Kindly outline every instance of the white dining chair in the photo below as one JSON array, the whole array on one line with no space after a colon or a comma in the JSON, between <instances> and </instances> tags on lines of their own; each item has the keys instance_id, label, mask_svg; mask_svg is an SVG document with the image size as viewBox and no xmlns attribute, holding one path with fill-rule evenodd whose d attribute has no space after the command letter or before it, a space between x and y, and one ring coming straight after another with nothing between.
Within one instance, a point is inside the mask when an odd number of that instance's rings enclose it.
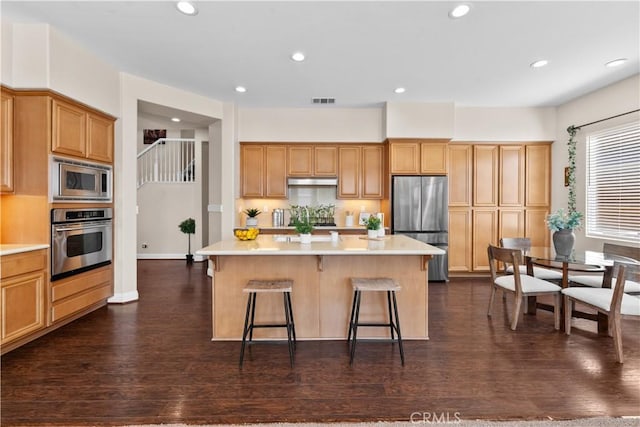
<instances>
[{"instance_id":1,"label":"white dining chair","mask_svg":"<svg viewBox=\"0 0 640 427\"><path fill-rule=\"evenodd\" d=\"M608 316L610 333L613 337L617 363L624 363L622 343L621 324L621 318L629 316L640 317L640 296L626 294L624 291L627 278L640 283L640 265L614 262L613 275L617 280L618 286L611 288L602 287L598 288L588 287L569 287L562 290L564 297L564 308L565 333L570 336L571 330L571 320L574 303L580 303Z\"/></svg>"},{"instance_id":2,"label":"white dining chair","mask_svg":"<svg viewBox=\"0 0 640 427\"><path fill-rule=\"evenodd\" d=\"M561 287L553 283L525 274L521 274L522 254L521 249L511 249L488 245L488 252L489 263L492 282L492 288L487 315L491 316L492 308L495 295L498 288L500 288L504 291L514 294L514 309L512 314L511 325L512 330L516 329L522 303L523 299L528 296L553 295L554 299L554 326L557 331L560 327L560 317ZM513 267L513 274L507 275L498 275L498 261Z\"/></svg>"},{"instance_id":3,"label":"white dining chair","mask_svg":"<svg viewBox=\"0 0 640 427\"><path fill-rule=\"evenodd\" d=\"M531 239L526 237L524 238L500 238L500 246L504 247L504 248L519 249L526 253L531 249ZM560 281L562 280L562 272L541 267L533 266L533 276L543 280ZM527 265L520 265L520 270L521 274L527 274ZM505 269L505 273L509 274L513 274L513 267L508 265Z\"/></svg>"},{"instance_id":4,"label":"white dining chair","mask_svg":"<svg viewBox=\"0 0 640 427\"><path fill-rule=\"evenodd\" d=\"M616 244L604 243L602 252L605 254L624 256L640 262L640 248L618 245ZM603 287L604 279L603 273L595 273L597 274L577 275L569 275L569 283L574 285L592 287L598 288ZM624 293L640 293L640 282L626 278ZM614 288L617 282L615 276L611 281L611 287Z\"/></svg>"}]
</instances>

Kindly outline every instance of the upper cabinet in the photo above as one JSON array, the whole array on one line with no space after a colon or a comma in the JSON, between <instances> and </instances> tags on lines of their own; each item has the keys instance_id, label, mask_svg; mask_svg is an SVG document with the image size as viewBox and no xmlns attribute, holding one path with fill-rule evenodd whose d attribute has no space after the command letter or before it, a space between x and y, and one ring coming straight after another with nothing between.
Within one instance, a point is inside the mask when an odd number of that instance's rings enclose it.
<instances>
[{"instance_id":1,"label":"upper cabinet","mask_svg":"<svg viewBox=\"0 0 640 427\"><path fill-rule=\"evenodd\" d=\"M527 207L546 207L550 205L551 156L551 145L528 145L526 148L526 180L525 203Z\"/></svg>"},{"instance_id":2,"label":"upper cabinet","mask_svg":"<svg viewBox=\"0 0 640 427\"><path fill-rule=\"evenodd\" d=\"M52 128L51 151L57 153L90 159L109 163L113 162L113 120L90 111L83 107L63 100L53 99L52 104Z\"/></svg>"},{"instance_id":3,"label":"upper cabinet","mask_svg":"<svg viewBox=\"0 0 640 427\"><path fill-rule=\"evenodd\" d=\"M245 198L287 198L287 193L286 173L287 169L287 147L283 145L259 144L241 144L241 196Z\"/></svg>"},{"instance_id":4,"label":"upper cabinet","mask_svg":"<svg viewBox=\"0 0 640 427\"><path fill-rule=\"evenodd\" d=\"M499 205L503 207L521 207L524 201L525 179L525 146L519 145L506 145L500 146L499 155L499 183L498 187L499 191Z\"/></svg>"},{"instance_id":5,"label":"upper cabinet","mask_svg":"<svg viewBox=\"0 0 640 427\"><path fill-rule=\"evenodd\" d=\"M474 145L474 151L473 172L474 176L473 183L473 205L482 207L497 206L498 200L498 146L494 145Z\"/></svg>"},{"instance_id":6,"label":"upper cabinet","mask_svg":"<svg viewBox=\"0 0 640 427\"><path fill-rule=\"evenodd\" d=\"M448 158L449 166L449 206L471 206L472 186L472 175L473 169L472 165L473 153L473 145L450 145Z\"/></svg>"},{"instance_id":7,"label":"upper cabinet","mask_svg":"<svg viewBox=\"0 0 640 427\"><path fill-rule=\"evenodd\" d=\"M379 199L383 198L383 168L384 162L383 153L384 153L382 144L370 145L352 145L339 147L339 151L338 198L345 199Z\"/></svg>"},{"instance_id":8,"label":"upper cabinet","mask_svg":"<svg viewBox=\"0 0 640 427\"><path fill-rule=\"evenodd\" d=\"M13 162L14 156L13 144L14 146L13 129L13 94L3 88L1 92L0 119L0 191L9 193L14 191L14 184L13 175L14 166Z\"/></svg>"},{"instance_id":9,"label":"upper cabinet","mask_svg":"<svg viewBox=\"0 0 640 427\"><path fill-rule=\"evenodd\" d=\"M287 147L288 159L288 176L313 177L319 177L328 176L333 177L337 176L337 146L329 146L306 144L292 144Z\"/></svg>"},{"instance_id":10,"label":"upper cabinet","mask_svg":"<svg viewBox=\"0 0 640 427\"><path fill-rule=\"evenodd\" d=\"M408 140L389 140L390 144L390 172L394 175L446 175L448 166L448 140L437 139L433 140L410 139Z\"/></svg>"}]
</instances>

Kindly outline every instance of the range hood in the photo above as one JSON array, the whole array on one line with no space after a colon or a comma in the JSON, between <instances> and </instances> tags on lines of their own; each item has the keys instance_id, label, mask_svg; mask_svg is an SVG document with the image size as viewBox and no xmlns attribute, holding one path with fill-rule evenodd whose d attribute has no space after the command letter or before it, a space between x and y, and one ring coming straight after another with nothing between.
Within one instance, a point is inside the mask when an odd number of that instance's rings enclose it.
<instances>
[{"instance_id":1,"label":"range hood","mask_svg":"<svg viewBox=\"0 0 640 427\"><path fill-rule=\"evenodd\" d=\"M330 178L332 177L325 178L318 177L314 178L288 178L288 186L291 187L335 187L339 184L337 178Z\"/></svg>"}]
</instances>

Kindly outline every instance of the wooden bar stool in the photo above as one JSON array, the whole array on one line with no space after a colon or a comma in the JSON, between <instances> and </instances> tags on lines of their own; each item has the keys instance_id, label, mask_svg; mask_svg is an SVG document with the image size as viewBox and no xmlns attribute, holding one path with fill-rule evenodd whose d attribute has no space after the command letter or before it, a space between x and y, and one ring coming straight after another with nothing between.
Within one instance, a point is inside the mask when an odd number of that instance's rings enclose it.
<instances>
[{"instance_id":1,"label":"wooden bar stool","mask_svg":"<svg viewBox=\"0 0 640 427\"><path fill-rule=\"evenodd\" d=\"M249 344L253 344L253 330L256 328L271 328L282 327L287 329L287 337L291 367L293 364L294 348L296 340L295 328L291 300L291 294L293 281L289 279L275 279L273 280L250 280L244 288L243 292L248 294L247 305L244 325L240 358L240 366L242 366L244 356L247 334L249 337ZM254 324L255 315L256 297L258 293L272 293L279 292L283 293L284 305L285 323L273 324Z\"/></svg>"},{"instance_id":2,"label":"wooden bar stool","mask_svg":"<svg viewBox=\"0 0 640 427\"><path fill-rule=\"evenodd\" d=\"M358 327L389 327L392 341L394 339L394 330L397 335L397 340L399 347L402 365L404 365L404 353L397 307L396 294L401 288L395 280L388 278L351 278L351 282L354 292L349 328L348 337L347 341L351 345L350 358L350 365L352 365L355 353ZM361 292L386 292L389 317L389 323L359 323L359 315L361 296Z\"/></svg>"}]
</instances>

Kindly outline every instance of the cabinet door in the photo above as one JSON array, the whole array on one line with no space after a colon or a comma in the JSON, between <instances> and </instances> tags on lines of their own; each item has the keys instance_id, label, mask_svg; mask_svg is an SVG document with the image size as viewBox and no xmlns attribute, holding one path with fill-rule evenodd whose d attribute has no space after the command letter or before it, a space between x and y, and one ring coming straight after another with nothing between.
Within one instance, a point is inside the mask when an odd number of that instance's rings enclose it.
<instances>
[{"instance_id":1,"label":"cabinet door","mask_svg":"<svg viewBox=\"0 0 640 427\"><path fill-rule=\"evenodd\" d=\"M361 148L358 145L353 147L339 147L339 153L338 158L339 166L338 170L339 174L338 183L338 198L359 198L359 187Z\"/></svg>"},{"instance_id":2,"label":"cabinet door","mask_svg":"<svg viewBox=\"0 0 640 427\"><path fill-rule=\"evenodd\" d=\"M263 187L265 169L264 166L264 146L260 145L241 145L241 195L246 198L255 197L264 197L264 185Z\"/></svg>"},{"instance_id":3,"label":"cabinet door","mask_svg":"<svg viewBox=\"0 0 640 427\"><path fill-rule=\"evenodd\" d=\"M448 175L449 187L449 206L471 206L472 182L472 145L452 145L448 147L449 153L448 159L449 163Z\"/></svg>"},{"instance_id":4,"label":"cabinet door","mask_svg":"<svg viewBox=\"0 0 640 427\"><path fill-rule=\"evenodd\" d=\"M546 224L545 220L550 211L545 208L534 208L532 209L526 209L525 214L525 229L526 237L530 237L532 246L537 246L548 247L550 244L550 232Z\"/></svg>"},{"instance_id":5,"label":"cabinet door","mask_svg":"<svg viewBox=\"0 0 640 427\"><path fill-rule=\"evenodd\" d=\"M472 213L470 208L454 207L449 210L449 228L448 267L450 272L468 272L472 270L471 260L472 246Z\"/></svg>"},{"instance_id":6,"label":"cabinet door","mask_svg":"<svg viewBox=\"0 0 640 427\"><path fill-rule=\"evenodd\" d=\"M14 157L13 142L13 96L7 94L3 91L1 95L0 114L0 192L13 192L14 188L13 171L14 165L13 161Z\"/></svg>"},{"instance_id":7,"label":"cabinet door","mask_svg":"<svg viewBox=\"0 0 640 427\"><path fill-rule=\"evenodd\" d=\"M45 275L43 271L38 271L3 280L0 294L1 328L1 344L20 338L45 327L46 321L46 315L44 299L45 291Z\"/></svg>"},{"instance_id":8,"label":"cabinet door","mask_svg":"<svg viewBox=\"0 0 640 427\"><path fill-rule=\"evenodd\" d=\"M89 114L87 117L87 128L88 132L87 145L87 157L94 160L110 163L114 162L113 161L114 128L112 120L103 118L93 114Z\"/></svg>"},{"instance_id":9,"label":"cabinet door","mask_svg":"<svg viewBox=\"0 0 640 427\"><path fill-rule=\"evenodd\" d=\"M313 175L313 154L314 150L312 145L305 145L297 146L288 146L288 175L293 176L300 176L309 177Z\"/></svg>"},{"instance_id":10,"label":"cabinet door","mask_svg":"<svg viewBox=\"0 0 640 427\"><path fill-rule=\"evenodd\" d=\"M361 197L367 199L365 198L379 199L383 198L383 146L362 146L362 169L361 179L362 185Z\"/></svg>"},{"instance_id":11,"label":"cabinet door","mask_svg":"<svg viewBox=\"0 0 640 427\"><path fill-rule=\"evenodd\" d=\"M53 99L53 128L51 146L53 152L81 157L86 157L86 120L87 114L83 109L67 103Z\"/></svg>"},{"instance_id":12,"label":"cabinet door","mask_svg":"<svg viewBox=\"0 0 640 427\"><path fill-rule=\"evenodd\" d=\"M520 207L524 204L525 146L500 146L499 167L499 202L500 206L511 207Z\"/></svg>"},{"instance_id":13,"label":"cabinet door","mask_svg":"<svg viewBox=\"0 0 640 427\"><path fill-rule=\"evenodd\" d=\"M333 177L337 176L337 160L338 156L337 147L333 146L316 146L314 148L314 167L313 172L314 176L329 176Z\"/></svg>"},{"instance_id":14,"label":"cabinet door","mask_svg":"<svg viewBox=\"0 0 640 427\"><path fill-rule=\"evenodd\" d=\"M392 142L390 145L390 169L391 174L411 175L415 175L419 174L420 150L420 145L416 142Z\"/></svg>"},{"instance_id":15,"label":"cabinet door","mask_svg":"<svg viewBox=\"0 0 640 427\"><path fill-rule=\"evenodd\" d=\"M421 166L420 169L421 174L438 175L447 175L448 157L448 143L420 143Z\"/></svg>"},{"instance_id":16,"label":"cabinet door","mask_svg":"<svg viewBox=\"0 0 640 427\"><path fill-rule=\"evenodd\" d=\"M497 243L498 212L494 209L473 209L473 222L472 226L473 232L472 266L474 271L489 271L489 265L488 261L487 248L489 244L496 245Z\"/></svg>"},{"instance_id":17,"label":"cabinet door","mask_svg":"<svg viewBox=\"0 0 640 427\"><path fill-rule=\"evenodd\" d=\"M286 177L287 165L286 161L287 153L286 146L278 146L266 145L265 152L265 174L264 178L265 182L265 197L274 198L287 198L287 175Z\"/></svg>"},{"instance_id":18,"label":"cabinet door","mask_svg":"<svg viewBox=\"0 0 640 427\"><path fill-rule=\"evenodd\" d=\"M474 181L473 185L474 191L473 198L474 202L474 206L497 206L498 165L498 147L493 145L474 145Z\"/></svg>"},{"instance_id":19,"label":"cabinet door","mask_svg":"<svg viewBox=\"0 0 640 427\"><path fill-rule=\"evenodd\" d=\"M548 207L550 203L551 158L551 147L548 145L531 145L526 147L526 183L525 188L526 206L539 207Z\"/></svg>"},{"instance_id":20,"label":"cabinet door","mask_svg":"<svg viewBox=\"0 0 640 427\"><path fill-rule=\"evenodd\" d=\"M499 238L508 237L525 237L525 218L524 209L500 209L499 214Z\"/></svg>"}]
</instances>

